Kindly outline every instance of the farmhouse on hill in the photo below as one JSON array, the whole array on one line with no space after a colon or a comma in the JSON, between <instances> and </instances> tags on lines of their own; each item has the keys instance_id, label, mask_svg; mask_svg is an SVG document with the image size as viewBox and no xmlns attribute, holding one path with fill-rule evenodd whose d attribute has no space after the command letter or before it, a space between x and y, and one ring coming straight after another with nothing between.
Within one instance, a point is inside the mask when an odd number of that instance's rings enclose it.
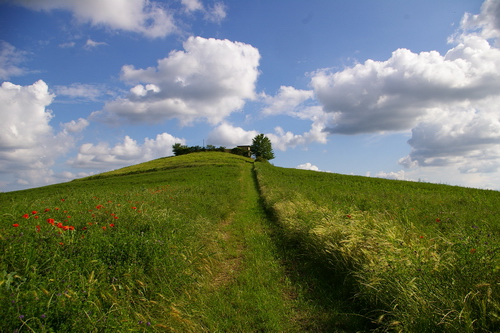
<instances>
[{"instance_id":1,"label":"farmhouse on hill","mask_svg":"<svg viewBox=\"0 0 500 333\"><path fill-rule=\"evenodd\" d=\"M245 153L244 156L251 157L251 146L249 145L241 145L236 147L237 148L241 149L241 151Z\"/></svg>"}]
</instances>

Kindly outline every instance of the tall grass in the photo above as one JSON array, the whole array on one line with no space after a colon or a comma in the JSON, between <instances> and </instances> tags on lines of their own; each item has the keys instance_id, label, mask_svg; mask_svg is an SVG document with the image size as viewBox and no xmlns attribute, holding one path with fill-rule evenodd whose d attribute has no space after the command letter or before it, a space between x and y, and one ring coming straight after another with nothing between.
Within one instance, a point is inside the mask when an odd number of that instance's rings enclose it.
<instances>
[{"instance_id":1,"label":"tall grass","mask_svg":"<svg viewBox=\"0 0 500 333\"><path fill-rule=\"evenodd\" d=\"M1 312L0 331L62 332L135 331L199 331L200 327L189 299L200 290L201 283L213 263L209 249L218 222L231 215L242 194L238 179L248 160L224 153L223 157L214 155L188 156L158 161L128 170L120 170L108 175L25 191L0 194L0 306ZM204 160L199 164L191 164L193 159ZM167 171L144 172L159 168ZM179 168L180 164L193 166L189 168Z\"/></svg>"},{"instance_id":2,"label":"tall grass","mask_svg":"<svg viewBox=\"0 0 500 333\"><path fill-rule=\"evenodd\" d=\"M470 332L477 331L492 332L500 330L500 232L499 213L500 193L495 192L440 185L392 181L279 168L266 164L256 164L258 179L266 206L272 211L287 236L297 240L315 260L322 262L332 270L344 272L347 281L352 280L352 299L359 305L360 313L379 325L379 330L409 332Z\"/></svg>"},{"instance_id":3,"label":"tall grass","mask_svg":"<svg viewBox=\"0 0 500 333\"><path fill-rule=\"evenodd\" d=\"M252 177L253 160L222 153L200 153L160 159L72 182L23 191L0 194L0 332L112 332L116 331L243 332L362 331L445 332L500 331L500 322L499 193L456 187L356 177L280 168L264 163L255 164L261 198ZM269 221L263 208L275 216L279 229Z\"/></svg>"}]
</instances>

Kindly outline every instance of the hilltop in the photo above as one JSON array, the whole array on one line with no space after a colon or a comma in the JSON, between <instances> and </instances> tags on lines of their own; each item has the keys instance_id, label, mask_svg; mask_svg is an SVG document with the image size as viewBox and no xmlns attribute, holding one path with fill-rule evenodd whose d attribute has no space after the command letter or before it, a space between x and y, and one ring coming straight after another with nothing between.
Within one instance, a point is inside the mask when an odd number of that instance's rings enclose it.
<instances>
[{"instance_id":1,"label":"hilltop","mask_svg":"<svg viewBox=\"0 0 500 333\"><path fill-rule=\"evenodd\" d=\"M206 152L158 159L66 183L28 190L0 194L0 306L4 314L0 331L75 332L109 331L252 332L342 332L365 331L445 332L497 331L500 324L499 276L500 271L498 207L500 196L498 192L431 184L396 181L282 168L228 153Z\"/></svg>"}]
</instances>

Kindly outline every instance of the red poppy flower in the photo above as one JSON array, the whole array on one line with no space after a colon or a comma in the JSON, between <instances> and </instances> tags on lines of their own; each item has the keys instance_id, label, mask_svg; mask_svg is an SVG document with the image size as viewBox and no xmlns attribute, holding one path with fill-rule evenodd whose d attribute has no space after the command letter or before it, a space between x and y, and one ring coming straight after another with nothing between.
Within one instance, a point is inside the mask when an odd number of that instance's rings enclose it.
<instances>
[{"instance_id":1,"label":"red poppy flower","mask_svg":"<svg viewBox=\"0 0 500 333\"><path fill-rule=\"evenodd\" d=\"M99 209L103 208L103 206L101 205L97 205L96 208Z\"/></svg>"},{"instance_id":2,"label":"red poppy flower","mask_svg":"<svg viewBox=\"0 0 500 333\"><path fill-rule=\"evenodd\" d=\"M51 209L47 208L43 211L45 212L49 212L50 210Z\"/></svg>"},{"instance_id":3,"label":"red poppy flower","mask_svg":"<svg viewBox=\"0 0 500 333\"><path fill-rule=\"evenodd\" d=\"M69 226L63 226L62 229L65 230L69 230Z\"/></svg>"},{"instance_id":4,"label":"red poppy flower","mask_svg":"<svg viewBox=\"0 0 500 333\"><path fill-rule=\"evenodd\" d=\"M440 223L438 222L440 222L442 221L438 218L437 217L436 222Z\"/></svg>"},{"instance_id":5,"label":"red poppy flower","mask_svg":"<svg viewBox=\"0 0 500 333\"><path fill-rule=\"evenodd\" d=\"M69 230L74 230L75 229L74 226L69 226Z\"/></svg>"},{"instance_id":6,"label":"red poppy flower","mask_svg":"<svg viewBox=\"0 0 500 333\"><path fill-rule=\"evenodd\" d=\"M48 221L47 222L50 224L54 225L55 221L54 219L50 218L46 220Z\"/></svg>"},{"instance_id":7,"label":"red poppy flower","mask_svg":"<svg viewBox=\"0 0 500 333\"><path fill-rule=\"evenodd\" d=\"M60 221L57 225L58 228L63 228L63 225Z\"/></svg>"},{"instance_id":8,"label":"red poppy flower","mask_svg":"<svg viewBox=\"0 0 500 333\"><path fill-rule=\"evenodd\" d=\"M37 225L36 228L37 232L40 232L41 228L40 225Z\"/></svg>"},{"instance_id":9,"label":"red poppy flower","mask_svg":"<svg viewBox=\"0 0 500 333\"><path fill-rule=\"evenodd\" d=\"M28 219L29 218L29 214L25 214L21 217Z\"/></svg>"},{"instance_id":10,"label":"red poppy flower","mask_svg":"<svg viewBox=\"0 0 500 333\"><path fill-rule=\"evenodd\" d=\"M138 208L136 207L132 207L133 210L136 210Z\"/></svg>"},{"instance_id":11,"label":"red poppy flower","mask_svg":"<svg viewBox=\"0 0 500 333\"><path fill-rule=\"evenodd\" d=\"M102 229L105 230L107 229L106 226L103 226Z\"/></svg>"},{"instance_id":12,"label":"red poppy flower","mask_svg":"<svg viewBox=\"0 0 500 333\"><path fill-rule=\"evenodd\" d=\"M12 224L13 227L19 227L19 224L15 223L16 224Z\"/></svg>"},{"instance_id":13,"label":"red poppy flower","mask_svg":"<svg viewBox=\"0 0 500 333\"><path fill-rule=\"evenodd\" d=\"M420 239L423 239L425 237L423 236L419 236Z\"/></svg>"},{"instance_id":14,"label":"red poppy flower","mask_svg":"<svg viewBox=\"0 0 500 333\"><path fill-rule=\"evenodd\" d=\"M38 213L37 211L32 211L33 216L34 215Z\"/></svg>"},{"instance_id":15,"label":"red poppy flower","mask_svg":"<svg viewBox=\"0 0 500 333\"><path fill-rule=\"evenodd\" d=\"M108 225L111 227L113 227L116 226L112 223Z\"/></svg>"},{"instance_id":16,"label":"red poppy flower","mask_svg":"<svg viewBox=\"0 0 500 333\"><path fill-rule=\"evenodd\" d=\"M118 217L116 216L114 216L114 219L118 219Z\"/></svg>"}]
</instances>

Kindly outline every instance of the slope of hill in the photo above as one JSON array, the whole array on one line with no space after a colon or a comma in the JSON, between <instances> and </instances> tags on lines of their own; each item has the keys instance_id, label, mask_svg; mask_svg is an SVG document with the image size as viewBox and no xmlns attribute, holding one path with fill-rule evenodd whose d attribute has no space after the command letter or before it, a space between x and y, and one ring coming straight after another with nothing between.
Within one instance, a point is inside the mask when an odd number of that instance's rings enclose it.
<instances>
[{"instance_id":1,"label":"slope of hill","mask_svg":"<svg viewBox=\"0 0 500 333\"><path fill-rule=\"evenodd\" d=\"M497 192L438 185L392 181L281 168L226 153L210 152L163 158L75 181L28 190L0 194L0 307L3 319L0 323L0 331L67 332L121 331L240 332L339 332L366 331L445 332L498 331L500 315L499 288L500 278L498 208L500 196Z\"/></svg>"}]
</instances>

